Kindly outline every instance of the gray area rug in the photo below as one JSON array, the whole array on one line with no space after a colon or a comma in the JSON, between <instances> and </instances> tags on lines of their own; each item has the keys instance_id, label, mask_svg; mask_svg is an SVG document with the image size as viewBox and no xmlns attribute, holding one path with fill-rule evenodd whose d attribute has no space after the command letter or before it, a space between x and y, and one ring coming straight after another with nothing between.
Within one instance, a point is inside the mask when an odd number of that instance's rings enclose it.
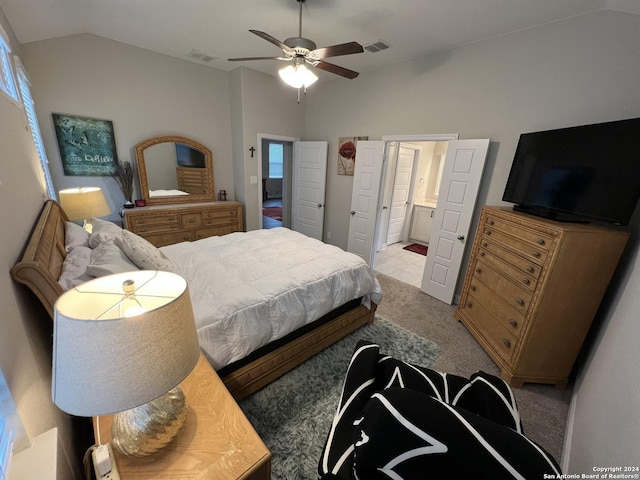
<instances>
[{"instance_id":1,"label":"gray area rug","mask_svg":"<svg viewBox=\"0 0 640 480\"><path fill-rule=\"evenodd\" d=\"M360 340L368 340L379 344L381 352L414 364L430 367L439 355L439 346L381 317L376 315L374 323L363 327L305 362L298 367L241 402L240 406L272 454L272 480L308 480L317 478L317 464L340 396L344 375L356 344Z\"/></svg>"}]
</instances>

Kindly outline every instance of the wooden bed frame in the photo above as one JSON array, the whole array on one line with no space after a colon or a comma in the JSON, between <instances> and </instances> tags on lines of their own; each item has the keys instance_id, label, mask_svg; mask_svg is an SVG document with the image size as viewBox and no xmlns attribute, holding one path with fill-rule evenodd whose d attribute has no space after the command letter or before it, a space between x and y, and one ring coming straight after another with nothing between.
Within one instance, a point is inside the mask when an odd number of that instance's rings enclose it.
<instances>
[{"instance_id":1,"label":"wooden bed frame","mask_svg":"<svg viewBox=\"0 0 640 480\"><path fill-rule=\"evenodd\" d=\"M222 380L234 397L238 400L251 394L365 324L372 323L375 315L376 306L373 302L370 309L360 305L345 312L251 362L224 376ZM65 248L65 222L69 220L60 205L52 200L46 201L27 243L21 259L11 270L11 275L16 282L26 285L37 297L53 319L53 309L55 301L64 291L58 283L66 253Z\"/></svg>"}]
</instances>

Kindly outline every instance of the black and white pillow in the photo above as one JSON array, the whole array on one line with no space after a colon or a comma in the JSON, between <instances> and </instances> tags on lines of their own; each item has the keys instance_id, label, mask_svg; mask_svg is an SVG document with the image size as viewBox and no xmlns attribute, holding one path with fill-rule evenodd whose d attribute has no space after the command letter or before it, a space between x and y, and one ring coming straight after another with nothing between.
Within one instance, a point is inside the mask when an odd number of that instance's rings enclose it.
<instances>
[{"instance_id":1,"label":"black and white pillow","mask_svg":"<svg viewBox=\"0 0 640 480\"><path fill-rule=\"evenodd\" d=\"M494 480L557 478L561 471L551 456L523 435L512 429L464 409L450 405L426 394L405 388L391 388L374 394L363 409L362 416L354 422L354 478L372 480L440 478L455 479L490 478Z\"/></svg>"},{"instance_id":2,"label":"black and white pillow","mask_svg":"<svg viewBox=\"0 0 640 480\"><path fill-rule=\"evenodd\" d=\"M490 445L483 449L479 447L475 455L481 460L478 466L495 466L496 457L484 458L481 453L492 453L492 442L496 442L499 449L508 458L507 463L513 462L519 465L524 459L512 460L509 454L540 452L535 456L528 456L535 468L526 467L524 471L560 472L554 460L539 447L524 437L517 405L510 387L501 379L480 371L468 379L435 371L380 354L378 344L362 341L357 345L346 373L341 397L318 466L319 477L323 480L385 478L424 478L424 472L417 476L375 477L370 468L383 468L397 456L405 444L413 449L417 434L382 408L390 403L385 394L399 390L405 394L391 393L392 400L404 401L405 395L412 397L408 404L402 403L402 408L413 406L405 418L414 418L420 426L420 431L427 431L432 422L437 436L440 428L461 432L460 438L474 439L481 445ZM445 450L450 453L439 452L435 468L450 462L471 461L469 456L466 460L456 457L466 448L457 443ZM423 442L419 447L435 453L439 444L453 443L450 436L434 437L431 447ZM416 465L424 465L421 457L418 461L407 462L403 467L411 469ZM515 475L494 478L530 478ZM468 424L472 426L472 430L460 430ZM355 471L360 473L354 477L354 459L356 459ZM491 472L502 471L495 467ZM362 430L362 425L366 425L368 430ZM497 465L504 469L499 460ZM466 478L449 476L445 478Z\"/></svg>"}]
</instances>

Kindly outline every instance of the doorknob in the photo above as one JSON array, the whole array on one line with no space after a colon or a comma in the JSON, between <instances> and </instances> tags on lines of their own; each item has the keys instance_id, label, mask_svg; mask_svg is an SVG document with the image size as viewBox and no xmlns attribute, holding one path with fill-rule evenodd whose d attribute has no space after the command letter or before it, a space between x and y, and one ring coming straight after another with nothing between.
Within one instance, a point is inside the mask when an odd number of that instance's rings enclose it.
<instances>
[{"instance_id":1,"label":"doorknob","mask_svg":"<svg viewBox=\"0 0 640 480\"><path fill-rule=\"evenodd\" d=\"M464 235L457 235L456 239L457 237L457 239L462 241L463 239L464 241L465 237Z\"/></svg>"},{"instance_id":2,"label":"doorknob","mask_svg":"<svg viewBox=\"0 0 640 480\"><path fill-rule=\"evenodd\" d=\"M381 207L384 209L382 210L385 210L389 208L386 206Z\"/></svg>"},{"instance_id":3,"label":"doorknob","mask_svg":"<svg viewBox=\"0 0 640 480\"><path fill-rule=\"evenodd\" d=\"M355 215L356 212L352 210L351 212L350 212L352 216Z\"/></svg>"},{"instance_id":4,"label":"doorknob","mask_svg":"<svg viewBox=\"0 0 640 480\"><path fill-rule=\"evenodd\" d=\"M322 203L318 203L317 207L319 208L323 207L323 204Z\"/></svg>"}]
</instances>

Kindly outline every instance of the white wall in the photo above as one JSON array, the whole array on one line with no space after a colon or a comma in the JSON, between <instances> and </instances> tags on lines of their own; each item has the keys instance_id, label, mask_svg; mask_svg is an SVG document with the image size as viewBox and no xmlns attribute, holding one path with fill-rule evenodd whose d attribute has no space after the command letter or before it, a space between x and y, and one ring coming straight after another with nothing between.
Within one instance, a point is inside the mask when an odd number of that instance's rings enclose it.
<instances>
[{"instance_id":1,"label":"white wall","mask_svg":"<svg viewBox=\"0 0 640 480\"><path fill-rule=\"evenodd\" d=\"M258 141L258 134L302 138L304 132L305 98L297 104L296 90L283 84L280 79L263 73L241 67L232 72L233 86L234 158L234 168L236 188L237 192L244 191L244 195L237 198L245 205L245 224L247 231L260 228L260 219L258 185L261 181L259 174L260 157L258 153L261 147ZM257 181L254 185L250 181L253 175ZM241 133L235 130L235 126L242 127ZM250 147L255 149L252 157Z\"/></svg>"},{"instance_id":2,"label":"white wall","mask_svg":"<svg viewBox=\"0 0 640 480\"><path fill-rule=\"evenodd\" d=\"M499 204L520 133L524 132L640 116L640 88L638 59L640 18L635 15L604 11L543 26L396 65L385 69L362 73L357 79L318 82L309 90L305 136L329 140L329 156L325 231L331 231L331 243L346 248L352 185L352 178L336 175L338 137L356 135L369 136L370 140L381 139L383 135L444 133L457 132L461 138L492 138L479 204Z\"/></svg>"},{"instance_id":3,"label":"white wall","mask_svg":"<svg viewBox=\"0 0 640 480\"><path fill-rule=\"evenodd\" d=\"M0 319L0 365L28 435L27 441L55 426L59 427L59 441L58 478L72 478L72 468L69 458L75 456L71 439L71 426L66 415L54 406L51 399L51 339L52 323L47 313L21 288L12 281L9 271L20 256L24 243L42 206L45 190L38 169L38 160L27 126L24 111L0 93L0 189L0 224L4 226L0 231L0 304L3 310ZM14 39L13 33L0 9L0 22L11 39L13 53L21 54L20 47Z\"/></svg>"},{"instance_id":4,"label":"white wall","mask_svg":"<svg viewBox=\"0 0 640 480\"><path fill-rule=\"evenodd\" d=\"M125 200L114 179L107 177L81 177L64 175L51 115L54 112L112 120L119 160L135 162L134 145L147 138L162 135L177 135L192 138L211 149L214 163L214 182L216 191L226 189L231 200L234 196L230 114L230 91L227 73L205 66L158 54L93 35L81 34L22 45L23 61L31 79L36 106L56 190L81 185L98 185L106 191L109 204L117 212ZM134 193L134 198L140 198L139 193ZM139 192L137 181L135 191Z\"/></svg>"}]
</instances>

